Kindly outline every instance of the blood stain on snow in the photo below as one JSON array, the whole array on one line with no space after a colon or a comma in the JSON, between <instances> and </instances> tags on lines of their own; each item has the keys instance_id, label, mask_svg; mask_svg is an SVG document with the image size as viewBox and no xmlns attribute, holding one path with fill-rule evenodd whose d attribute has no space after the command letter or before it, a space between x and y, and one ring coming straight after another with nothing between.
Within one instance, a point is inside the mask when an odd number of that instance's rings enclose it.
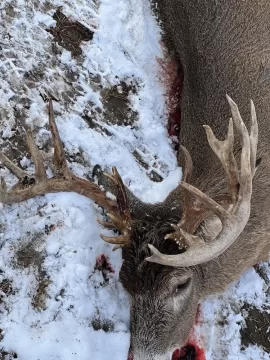
<instances>
[{"instance_id":1,"label":"blood stain on snow","mask_svg":"<svg viewBox=\"0 0 270 360\"><path fill-rule=\"evenodd\" d=\"M108 273L113 273L115 272L112 266L109 261L107 256L104 254L102 254L98 256L97 255L95 268L100 270L110 272Z\"/></svg>"}]
</instances>

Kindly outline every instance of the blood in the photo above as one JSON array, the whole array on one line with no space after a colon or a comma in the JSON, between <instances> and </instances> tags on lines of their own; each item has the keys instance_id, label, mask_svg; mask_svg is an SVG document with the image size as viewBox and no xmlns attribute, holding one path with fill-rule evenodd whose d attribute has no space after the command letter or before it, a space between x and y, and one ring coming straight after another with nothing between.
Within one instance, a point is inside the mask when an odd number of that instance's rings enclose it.
<instances>
[{"instance_id":1,"label":"blood","mask_svg":"<svg viewBox=\"0 0 270 360\"><path fill-rule=\"evenodd\" d=\"M206 360L205 353L204 349L203 349L196 344L197 343L191 342L189 341L187 345L180 350L176 350L173 355L172 360Z\"/></svg>"},{"instance_id":2,"label":"blood","mask_svg":"<svg viewBox=\"0 0 270 360\"><path fill-rule=\"evenodd\" d=\"M163 60L157 59L160 66L160 70L163 84L164 84L166 96L166 103L168 119L167 128L168 134L173 144L174 149L178 152L179 146L179 138L181 118L181 110L180 105L181 97L183 86L183 73L179 68L178 64L175 59L168 58L170 59Z\"/></svg>"},{"instance_id":3,"label":"blood","mask_svg":"<svg viewBox=\"0 0 270 360\"><path fill-rule=\"evenodd\" d=\"M194 325L198 326L196 325L201 325L202 321L202 317L200 304L197 309L197 311L194 324Z\"/></svg>"},{"instance_id":4,"label":"blood","mask_svg":"<svg viewBox=\"0 0 270 360\"><path fill-rule=\"evenodd\" d=\"M181 110L180 103L183 84L183 76L178 72L177 71L176 75L171 84L171 88L169 93L168 106L169 111L168 122L168 133L171 138L172 138L175 147L177 146L178 148L178 140L180 131L181 117Z\"/></svg>"},{"instance_id":5,"label":"blood","mask_svg":"<svg viewBox=\"0 0 270 360\"><path fill-rule=\"evenodd\" d=\"M198 344L198 340L194 334L195 332L193 326L193 329L189 338L186 345L179 350L179 349L174 352L172 358L172 360L205 360L206 358L204 349L200 346ZM199 305L198 307L195 319L194 326L197 326L201 324L202 320L201 309Z\"/></svg>"},{"instance_id":6,"label":"blood","mask_svg":"<svg viewBox=\"0 0 270 360\"><path fill-rule=\"evenodd\" d=\"M107 256L104 254L102 254L98 256L97 255L95 268L100 270L102 271L106 271L110 273L114 273L115 272L112 266L109 261Z\"/></svg>"},{"instance_id":7,"label":"blood","mask_svg":"<svg viewBox=\"0 0 270 360\"><path fill-rule=\"evenodd\" d=\"M203 349L199 346L194 341L190 340L191 341L188 341L187 345L180 349L181 350L178 349L174 352L172 356L172 360L206 360L205 353L204 349Z\"/></svg>"}]
</instances>

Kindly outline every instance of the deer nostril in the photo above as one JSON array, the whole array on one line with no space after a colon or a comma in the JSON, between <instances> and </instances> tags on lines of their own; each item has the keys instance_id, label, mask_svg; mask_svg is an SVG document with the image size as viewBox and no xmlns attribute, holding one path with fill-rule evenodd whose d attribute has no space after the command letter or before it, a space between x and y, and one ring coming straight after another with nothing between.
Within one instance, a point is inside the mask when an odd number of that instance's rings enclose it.
<instances>
[{"instance_id":1,"label":"deer nostril","mask_svg":"<svg viewBox=\"0 0 270 360\"><path fill-rule=\"evenodd\" d=\"M177 349L173 352L172 359L173 360L178 360L180 355L180 351L181 350Z\"/></svg>"},{"instance_id":2,"label":"deer nostril","mask_svg":"<svg viewBox=\"0 0 270 360\"><path fill-rule=\"evenodd\" d=\"M192 345L187 345L184 347L180 349L182 350L176 350L173 354L172 360L197 360L196 351L195 347Z\"/></svg>"}]
</instances>

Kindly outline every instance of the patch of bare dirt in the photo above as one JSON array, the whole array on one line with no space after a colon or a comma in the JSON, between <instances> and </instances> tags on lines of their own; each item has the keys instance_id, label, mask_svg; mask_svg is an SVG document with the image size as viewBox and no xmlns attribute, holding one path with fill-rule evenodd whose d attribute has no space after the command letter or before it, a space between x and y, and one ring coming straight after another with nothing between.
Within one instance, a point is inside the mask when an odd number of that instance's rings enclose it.
<instances>
[{"instance_id":1,"label":"patch of bare dirt","mask_svg":"<svg viewBox=\"0 0 270 360\"><path fill-rule=\"evenodd\" d=\"M245 347L251 344L254 345L260 346L265 352L270 354L270 313L266 311L259 310L246 304L243 308L243 311L247 314L245 318L245 327L242 328L240 332L241 334L241 341L243 346Z\"/></svg>"},{"instance_id":2,"label":"patch of bare dirt","mask_svg":"<svg viewBox=\"0 0 270 360\"><path fill-rule=\"evenodd\" d=\"M114 324L111 320L107 319L101 319L98 317L97 317L92 320L91 325L95 331L102 330L105 332L113 332L114 330Z\"/></svg>"},{"instance_id":3,"label":"patch of bare dirt","mask_svg":"<svg viewBox=\"0 0 270 360\"><path fill-rule=\"evenodd\" d=\"M5 297L11 294L12 292L12 284L10 280L9 279L5 279L0 282L0 304L4 295L4 297Z\"/></svg>"},{"instance_id":4,"label":"patch of bare dirt","mask_svg":"<svg viewBox=\"0 0 270 360\"><path fill-rule=\"evenodd\" d=\"M45 251L41 250L42 251L36 250L39 248L39 244L43 241L43 233L35 235L35 239L31 239L30 241L25 244L21 245L18 249L15 254L14 262L15 266L26 268L32 267L37 267L38 271L38 272L42 272L42 266L45 256Z\"/></svg>"},{"instance_id":5,"label":"patch of bare dirt","mask_svg":"<svg viewBox=\"0 0 270 360\"><path fill-rule=\"evenodd\" d=\"M136 83L131 80L130 84L125 83L127 82L121 81L118 85L112 86L114 87L104 89L101 93L103 99L104 111L104 116L107 121L111 124L116 124L120 126L133 126L138 116L137 112L132 109L130 105L129 96L137 92L137 88Z\"/></svg>"},{"instance_id":6,"label":"patch of bare dirt","mask_svg":"<svg viewBox=\"0 0 270 360\"><path fill-rule=\"evenodd\" d=\"M10 360L17 359L18 357L16 353L11 351L12 352L8 352L0 348L0 360Z\"/></svg>"},{"instance_id":7,"label":"patch of bare dirt","mask_svg":"<svg viewBox=\"0 0 270 360\"><path fill-rule=\"evenodd\" d=\"M270 306L265 305L264 309L258 309L248 304L244 304L241 312L244 316L245 320L245 326L241 330L241 342L244 348L250 344L260 346L265 352L270 354ZM265 283L265 290L266 296L270 299L270 287L269 268L270 264L262 263L254 266L255 271L256 271ZM265 303L269 305L269 301Z\"/></svg>"},{"instance_id":8,"label":"patch of bare dirt","mask_svg":"<svg viewBox=\"0 0 270 360\"><path fill-rule=\"evenodd\" d=\"M147 170L149 170L149 165L144 160L140 154L135 150L132 154L137 161L141 166ZM153 168L148 175L151 180L155 182L161 182L163 179Z\"/></svg>"},{"instance_id":9,"label":"patch of bare dirt","mask_svg":"<svg viewBox=\"0 0 270 360\"><path fill-rule=\"evenodd\" d=\"M48 288L51 282L43 267L43 263L46 255L46 253L42 244L45 240L45 236L55 229L55 225L51 224L45 226L44 233L36 234L35 238L24 244L19 247L15 252L14 265L18 267L27 268L31 268L35 270L37 285L35 292L32 298L32 302L31 303L34 309L38 311L42 311L46 309L46 302L49 297L48 292Z\"/></svg>"},{"instance_id":10,"label":"patch of bare dirt","mask_svg":"<svg viewBox=\"0 0 270 360\"><path fill-rule=\"evenodd\" d=\"M54 28L47 29L48 32L51 33L55 40L58 44L71 52L73 56L79 56L82 52L80 45L82 41L90 41L93 37L93 32L89 29L77 21L73 21L66 17L62 12L62 8L60 6L54 14L53 18L56 22L56 27Z\"/></svg>"},{"instance_id":11,"label":"patch of bare dirt","mask_svg":"<svg viewBox=\"0 0 270 360\"><path fill-rule=\"evenodd\" d=\"M52 283L49 279L45 279L44 278L40 279L36 292L36 293L32 300L32 305L36 310L41 311L45 310L47 306L46 305L47 299L49 299L48 290L48 286Z\"/></svg>"}]
</instances>

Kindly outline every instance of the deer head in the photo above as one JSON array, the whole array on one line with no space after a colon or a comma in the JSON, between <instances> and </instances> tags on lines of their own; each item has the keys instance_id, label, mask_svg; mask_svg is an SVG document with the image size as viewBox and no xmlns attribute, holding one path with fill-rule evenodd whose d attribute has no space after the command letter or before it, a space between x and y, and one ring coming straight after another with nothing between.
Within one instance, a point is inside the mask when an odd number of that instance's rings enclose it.
<instances>
[{"instance_id":1,"label":"deer head","mask_svg":"<svg viewBox=\"0 0 270 360\"><path fill-rule=\"evenodd\" d=\"M113 168L112 174L105 174L106 178L110 181L117 201L108 199L98 185L78 177L68 169L63 148L54 119L52 101L49 104L49 122L54 145L53 177L48 179L42 157L33 139L31 132L27 130L27 143L35 165L35 174L30 176L11 162L5 155L1 154L0 159L4 165L18 177L19 182L8 191L5 181L1 178L0 201L6 204L22 201L48 192L73 191L89 197L107 210L109 221L101 223L106 227L119 229L121 235L114 237L101 236L104 241L114 244L114 249L122 248L123 263L120 273L120 279L130 298L131 338L134 360L169 360L173 351L185 344L194 321L199 301L208 294L203 268L203 264L214 262L235 242L247 223L250 213L250 204L252 192L252 181L255 170L255 165L258 135L257 121L253 103L251 107L252 121L250 136L241 117L236 104L228 97L232 118L229 123L227 138L223 141L219 141L208 126L204 126L210 146L223 166L228 185L228 193L218 194L211 198L189 183L192 176L192 159L187 149L182 148L185 158L185 166L183 180L177 189L162 203L153 205L141 203L124 185L117 169ZM234 127L242 140L241 159L239 172L233 151ZM210 238L205 236L204 224L218 221L219 225Z\"/></svg>"}]
</instances>

